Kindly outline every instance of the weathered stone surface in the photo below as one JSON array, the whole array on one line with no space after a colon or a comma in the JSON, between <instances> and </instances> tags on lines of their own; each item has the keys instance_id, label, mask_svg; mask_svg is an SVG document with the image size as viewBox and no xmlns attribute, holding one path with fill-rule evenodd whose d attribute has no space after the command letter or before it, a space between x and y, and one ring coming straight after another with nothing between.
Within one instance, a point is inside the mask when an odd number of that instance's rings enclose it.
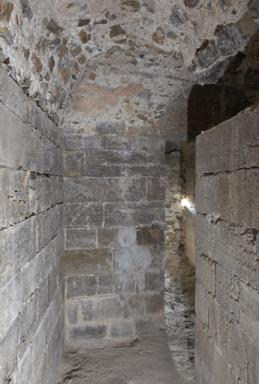
<instances>
[{"instance_id":1,"label":"weathered stone surface","mask_svg":"<svg viewBox=\"0 0 259 384\"><path fill-rule=\"evenodd\" d=\"M106 147L106 136L102 137L90 136L79 134L71 134L70 132L66 132L64 136L64 150L71 150L71 151L75 150L78 152L81 150L91 149L92 150L96 149L97 150L104 150Z\"/></svg>"},{"instance_id":2,"label":"weathered stone surface","mask_svg":"<svg viewBox=\"0 0 259 384\"><path fill-rule=\"evenodd\" d=\"M241 170L231 173L224 173L216 175L201 177L198 184L197 191L197 206L199 211L235 223L240 224L248 228L258 228L259 224L258 218L259 198L257 191L259 187L259 169L248 168L248 170ZM253 195L255 200L251 202L251 195ZM236 195L236 199L232 197Z\"/></svg>"},{"instance_id":3,"label":"weathered stone surface","mask_svg":"<svg viewBox=\"0 0 259 384\"><path fill-rule=\"evenodd\" d=\"M56 208L53 208L43 213L38 214L36 219L37 241L37 247L38 251L39 251L45 247L54 237L56 237L58 229L58 223L57 216L58 212Z\"/></svg>"},{"instance_id":4,"label":"weathered stone surface","mask_svg":"<svg viewBox=\"0 0 259 384\"><path fill-rule=\"evenodd\" d=\"M197 157L197 171L198 175L224 172L228 171L232 171L244 168L250 168L258 166L259 146L259 133L258 129L259 113L259 108L255 110L251 108L241 112L238 116L239 124L236 124L236 118L234 118L209 131L206 135L200 135L197 140L198 144L201 148ZM243 128L245 126L249 126L249 130Z\"/></svg>"},{"instance_id":5,"label":"weathered stone surface","mask_svg":"<svg viewBox=\"0 0 259 384\"><path fill-rule=\"evenodd\" d=\"M198 49L196 56L198 64L201 68L205 67L209 67L215 63L215 61L219 60L228 54L233 55L237 52L238 48L242 43L242 38L239 31L237 27L232 25L224 27L215 32L215 39L205 42L203 46Z\"/></svg>"},{"instance_id":6,"label":"weathered stone surface","mask_svg":"<svg viewBox=\"0 0 259 384\"><path fill-rule=\"evenodd\" d=\"M13 261L16 271L21 269L25 265L35 256L36 252L36 221L35 216L17 225L13 233L13 253L14 261Z\"/></svg>"},{"instance_id":7,"label":"weathered stone surface","mask_svg":"<svg viewBox=\"0 0 259 384\"><path fill-rule=\"evenodd\" d=\"M138 245L148 245L159 244L163 244L164 240L164 232L161 228L153 226L154 227L139 227L137 230L137 241Z\"/></svg>"},{"instance_id":8,"label":"weathered stone surface","mask_svg":"<svg viewBox=\"0 0 259 384\"><path fill-rule=\"evenodd\" d=\"M160 271L150 271L152 272L147 272L145 278L145 289L149 291L154 291L158 292L162 290L163 288L163 280Z\"/></svg>"},{"instance_id":9,"label":"weathered stone surface","mask_svg":"<svg viewBox=\"0 0 259 384\"><path fill-rule=\"evenodd\" d=\"M119 25L115 25L111 27L110 34L110 38L116 43L121 44L126 43L127 39L127 35L124 29Z\"/></svg>"},{"instance_id":10,"label":"weathered stone surface","mask_svg":"<svg viewBox=\"0 0 259 384\"><path fill-rule=\"evenodd\" d=\"M185 6L190 7L194 7L198 5L199 4L199 0L184 0L184 2Z\"/></svg>"},{"instance_id":11,"label":"weathered stone surface","mask_svg":"<svg viewBox=\"0 0 259 384\"><path fill-rule=\"evenodd\" d=\"M62 318L61 282L59 270L59 259L63 251L62 203L62 179L56 175L61 175L61 136L53 122L27 98L12 80L0 69L0 79L1 87L0 98L3 118L0 125L1 137L0 182L1 186L0 199L0 265L0 292L2 309L0 317L0 382L13 382L56 383L57 369L63 346L63 330L64 326ZM11 3L6 3L10 5L5 9L4 18L12 20L13 16ZM21 6L26 7L26 1Z\"/></svg>"},{"instance_id":12,"label":"weathered stone surface","mask_svg":"<svg viewBox=\"0 0 259 384\"><path fill-rule=\"evenodd\" d=\"M148 201L164 201L165 197L165 186L164 179L160 178L161 179L155 178L151 178L147 180L147 197Z\"/></svg>"},{"instance_id":13,"label":"weathered stone surface","mask_svg":"<svg viewBox=\"0 0 259 384\"><path fill-rule=\"evenodd\" d=\"M85 156L84 151L80 151L76 150L78 151L65 151L64 154L64 168L65 176L73 177L74 176L82 176L86 175L85 160Z\"/></svg>"},{"instance_id":14,"label":"weathered stone surface","mask_svg":"<svg viewBox=\"0 0 259 384\"><path fill-rule=\"evenodd\" d=\"M138 90L144 89L143 80L156 103L153 109L156 115L160 116L160 107L164 102L164 97L160 97L160 93L152 90L153 83L152 78L156 79L157 87L163 92L166 87L168 96L175 92L175 82L168 81L167 76L171 76L171 67L180 72L184 65L189 66L200 56L204 41L209 41L211 46L206 55L210 58L209 63L203 60L197 70L206 72L207 66L213 61L221 65L229 56L242 49L256 27L258 9L254 1L223 2L210 4L195 0L176 1L168 0L161 5L158 0L143 4L139 1L124 1L114 5L111 1L104 7L104 3L90 4L86 11L84 2L64 4L47 0L41 5L24 0L7 1L2 5L1 16L5 24L2 28L1 48L7 68L11 68L15 79L23 84L27 81L28 94L32 95L50 113L57 112L70 92L75 81L80 81L86 69L85 62L89 63L89 97L79 101L92 113L106 107L111 104L123 102L125 98L138 95ZM135 81L113 87L102 84L94 71L97 51L99 60L107 63L106 69L111 67L109 61L113 60L113 67L116 71L122 68L129 74L134 70ZM240 36L232 31L248 12L250 19L249 27L241 29ZM149 119L148 115L139 111L137 119L144 121ZM57 66L49 68L49 59L54 58ZM30 23L35 25L34 35L30 33ZM185 84L185 79L179 76L178 83ZM147 74L143 75L143 66L148 69ZM154 45L158 44L164 48L158 50ZM184 71L186 79L191 76ZM150 20L143 24L140 20ZM17 35L22 37L17 43ZM86 57L82 62L79 57ZM142 107L135 103L136 108ZM207 19L206 23L200 22ZM24 54L28 50L32 51Z\"/></svg>"},{"instance_id":15,"label":"weathered stone surface","mask_svg":"<svg viewBox=\"0 0 259 384\"><path fill-rule=\"evenodd\" d=\"M164 219L164 208L160 204L152 203L154 204L145 205L135 204L137 205L129 204L125 206L121 204L105 204L105 209L104 213L105 221L105 225L112 226L118 226L123 225L127 226L132 225L146 225L163 223Z\"/></svg>"},{"instance_id":16,"label":"weathered stone surface","mask_svg":"<svg viewBox=\"0 0 259 384\"><path fill-rule=\"evenodd\" d=\"M163 308L163 306L161 294L158 293L158 294L149 295L145 296L146 307L147 309L147 313L154 313L159 314L159 312L162 312Z\"/></svg>"},{"instance_id":17,"label":"weathered stone surface","mask_svg":"<svg viewBox=\"0 0 259 384\"><path fill-rule=\"evenodd\" d=\"M65 194L65 202L72 203L99 202L123 201L124 199L127 201L138 201L144 199L145 195L145 179L141 178L89 178L85 177L83 178L70 178L66 180L64 188Z\"/></svg>"},{"instance_id":18,"label":"weathered stone surface","mask_svg":"<svg viewBox=\"0 0 259 384\"><path fill-rule=\"evenodd\" d=\"M235 383L238 379L245 383L251 379L257 381L258 373L255 362L259 344L255 329L258 322L258 315L256 309L258 305L258 270L257 266L258 254L257 243L259 223L257 219L258 213L258 171L258 158L257 154L258 140L258 109L254 108L244 112L203 134L198 138L197 143L198 176L197 181L197 207L198 213L196 217L197 251L197 263L196 312L197 316L196 331L196 369L201 382L215 383L219 381L223 383Z\"/></svg>"},{"instance_id":19,"label":"weathered stone surface","mask_svg":"<svg viewBox=\"0 0 259 384\"><path fill-rule=\"evenodd\" d=\"M95 276L93 275L86 276L88 275L85 276L69 277L66 278L66 296L67 298L71 298L81 296L88 296L95 295L97 292L97 280Z\"/></svg>"},{"instance_id":20,"label":"weathered stone surface","mask_svg":"<svg viewBox=\"0 0 259 384\"><path fill-rule=\"evenodd\" d=\"M88 228L98 226L102 226L103 222L103 206L96 204L65 204L65 226L68 228Z\"/></svg>"},{"instance_id":21,"label":"weathered stone surface","mask_svg":"<svg viewBox=\"0 0 259 384\"><path fill-rule=\"evenodd\" d=\"M80 301L81 310L83 321L87 321L91 320L98 321L106 321L112 319L119 319L123 317L124 311L123 303L118 296L114 295L112 296L107 296L102 298L90 299L84 299Z\"/></svg>"},{"instance_id":22,"label":"weathered stone surface","mask_svg":"<svg viewBox=\"0 0 259 384\"><path fill-rule=\"evenodd\" d=\"M1 195L0 210L1 214L0 225L3 229L4 228L24 220L28 216L34 213L35 205L35 194L32 188L31 177L30 172L25 172L2 168L0 172L0 179L2 187L0 194Z\"/></svg>"},{"instance_id":23,"label":"weathered stone surface","mask_svg":"<svg viewBox=\"0 0 259 384\"><path fill-rule=\"evenodd\" d=\"M97 232L98 246L101 247L112 247L116 245L118 230L117 228L107 227L103 227L105 228L98 228Z\"/></svg>"},{"instance_id":24,"label":"weathered stone surface","mask_svg":"<svg viewBox=\"0 0 259 384\"><path fill-rule=\"evenodd\" d=\"M68 228L67 227L65 234L65 246L67 250L79 249L95 249L97 245L96 242L96 230L94 229L69 228Z\"/></svg>"},{"instance_id":25,"label":"weathered stone surface","mask_svg":"<svg viewBox=\"0 0 259 384\"><path fill-rule=\"evenodd\" d=\"M110 249L104 248L97 248L99 249L85 250L72 250L70 251L66 250L64 255L61 260L62 264L62 270L65 276L81 274L88 274L90 273L97 274L101 272L110 272L112 268L112 253Z\"/></svg>"},{"instance_id":26,"label":"weathered stone surface","mask_svg":"<svg viewBox=\"0 0 259 384\"><path fill-rule=\"evenodd\" d=\"M114 273L108 273L110 274L101 273L103 274L99 274L98 285L98 293L99 295L106 294L110 294L114 293L115 289L115 278Z\"/></svg>"},{"instance_id":27,"label":"weathered stone surface","mask_svg":"<svg viewBox=\"0 0 259 384\"><path fill-rule=\"evenodd\" d=\"M67 322L72 325L77 324L78 320L78 303L75 301L73 301L71 300L66 302L66 314Z\"/></svg>"},{"instance_id":28,"label":"weathered stone surface","mask_svg":"<svg viewBox=\"0 0 259 384\"><path fill-rule=\"evenodd\" d=\"M241 226L237 226L222 222L211 223L209 218L202 216L197 216L197 225L200 230L197 234L197 249L199 257L205 258L208 257L210 263L216 263L224 266L229 272L231 274L239 276L245 281L249 281L250 284L254 286L256 283L256 259L257 257L255 247L255 235L253 230L249 230ZM198 273L198 277L201 281L201 275L203 266L201 258L201 269ZM202 279L203 283L207 280L203 277ZM205 276L209 276L207 272Z\"/></svg>"},{"instance_id":29,"label":"weathered stone surface","mask_svg":"<svg viewBox=\"0 0 259 384\"><path fill-rule=\"evenodd\" d=\"M157 155L151 155L141 151L140 147L140 152L129 150L108 150L104 151L96 150L73 150L65 151L64 160L65 176L69 177L78 176L103 177L114 177L133 176L138 173L144 176L159 177L164 174L163 166L159 163L163 156L163 152L156 152ZM152 194L152 186L150 181L150 189L149 194ZM157 163L155 165L149 162Z\"/></svg>"},{"instance_id":30,"label":"weathered stone surface","mask_svg":"<svg viewBox=\"0 0 259 384\"><path fill-rule=\"evenodd\" d=\"M146 306L145 299L143 296L137 295L130 295L127 299L127 310L129 314L129 317L140 318L144 316L146 312Z\"/></svg>"},{"instance_id":31,"label":"weathered stone surface","mask_svg":"<svg viewBox=\"0 0 259 384\"><path fill-rule=\"evenodd\" d=\"M69 329L69 340L72 346L74 344L72 343L80 344L83 346L85 343L85 341L93 339L95 340L104 338L106 335L106 328L104 325L90 326L86 326L77 327Z\"/></svg>"}]
</instances>

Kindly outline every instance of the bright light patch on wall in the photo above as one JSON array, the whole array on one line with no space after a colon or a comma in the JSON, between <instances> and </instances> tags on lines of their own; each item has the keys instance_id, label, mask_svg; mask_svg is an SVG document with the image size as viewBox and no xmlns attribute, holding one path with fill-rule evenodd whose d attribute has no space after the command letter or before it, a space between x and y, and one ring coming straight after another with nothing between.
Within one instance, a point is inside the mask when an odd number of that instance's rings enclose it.
<instances>
[{"instance_id":1,"label":"bright light patch on wall","mask_svg":"<svg viewBox=\"0 0 259 384\"><path fill-rule=\"evenodd\" d=\"M196 212L195 208L191 200L187 198L182 198L181 201L181 205L184 209L185 208L192 213L195 214Z\"/></svg>"}]
</instances>

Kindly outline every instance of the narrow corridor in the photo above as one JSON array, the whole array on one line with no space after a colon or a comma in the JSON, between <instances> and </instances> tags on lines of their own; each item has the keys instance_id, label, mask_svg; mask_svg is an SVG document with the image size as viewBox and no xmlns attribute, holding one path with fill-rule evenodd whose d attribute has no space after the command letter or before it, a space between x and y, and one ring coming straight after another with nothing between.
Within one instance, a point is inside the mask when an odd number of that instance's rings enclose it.
<instances>
[{"instance_id":1,"label":"narrow corridor","mask_svg":"<svg viewBox=\"0 0 259 384\"><path fill-rule=\"evenodd\" d=\"M259 0L0 0L0 384L259 384L259 103Z\"/></svg>"}]
</instances>

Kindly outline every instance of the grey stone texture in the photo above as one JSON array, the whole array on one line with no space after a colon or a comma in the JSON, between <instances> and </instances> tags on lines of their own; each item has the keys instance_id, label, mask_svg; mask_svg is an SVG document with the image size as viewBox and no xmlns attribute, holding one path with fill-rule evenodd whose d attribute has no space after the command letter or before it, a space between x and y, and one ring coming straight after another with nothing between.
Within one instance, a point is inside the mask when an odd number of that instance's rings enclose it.
<instances>
[{"instance_id":1,"label":"grey stone texture","mask_svg":"<svg viewBox=\"0 0 259 384\"><path fill-rule=\"evenodd\" d=\"M196 191L198 211L196 221L197 247L196 332L196 366L199 383L257 383L259 379L258 364L259 343L257 335L258 323L257 309L259 297L258 274L258 243L259 221L258 189L259 148L258 144L259 132L259 107L255 106L242 112L233 118L199 136L197 140L197 186Z\"/></svg>"},{"instance_id":2,"label":"grey stone texture","mask_svg":"<svg viewBox=\"0 0 259 384\"><path fill-rule=\"evenodd\" d=\"M163 265L165 173L164 160L165 142L157 136L123 135L118 124L112 121L108 123L97 124L95 136L72 132L75 125L71 125L71 132L65 131L64 144L64 167L65 229L65 256L62 262L62 268L65 279L66 311L66 343L68 347L83 346L90 338L92 343L107 343L125 339L131 339L137 336L136 322L141 319L150 322L161 317L162 311ZM81 118L74 105L74 120Z\"/></svg>"},{"instance_id":3,"label":"grey stone texture","mask_svg":"<svg viewBox=\"0 0 259 384\"><path fill-rule=\"evenodd\" d=\"M0 59L21 87L43 107L51 113L60 113L60 108L69 97L75 83L79 84L86 70L89 74L89 90L85 96L89 110L96 109L98 95L102 91L103 83L96 74L96 56L99 62L105 63L105 76L118 72L125 68L127 75L134 73L134 82L140 89L139 102L134 104L134 112L128 122L136 127L146 124L152 127L151 113L157 122L166 110L176 89L182 91L192 75L185 70L188 66L195 74L205 76L213 74L215 79L224 68L224 62L241 50L257 28L258 8L256 0L216 1L209 3L204 0L164 0L163 3L157 0L147 3L138 0L114 2L110 0L91 0L86 5L84 0L73 2L58 0L46 0L40 4L29 0L2 0L0 40L1 54ZM135 88L127 87L128 75L122 83L114 82L109 85L109 89L103 88L105 96L101 98L101 106L107 102L113 107L119 93L134 94ZM100 124L98 128L99 132L111 133L113 126ZM183 137L175 123L176 136ZM151 107L145 110L141 104L148 102ZM34 25L34 34L31 33L30 25ZM129 115L133 109L129 107Z\"/></svg>"},{"instance_id":4,"label":"grey stone texture","mask_svg":"<svg viewBox=\"0 0 259 384\"><path fill-rule=\"evenodd\" d=\"M184 142L187 134L187 98L194 81L217 81L230 61L245 45L258 28L258 8L255 1L243 0L212 1L170 0L135 1L91 0L63 1L0 0L0 61L20 86L14 84L4 71L0 70L0 300L4 309L0 315L0 382L53 384L65 335L68 346L84 346L89 340L107 342L135 337L152 321L161 321L164 259L165 185L164 149L165 139ZM256 315L252 309L258 288L256 246L258 238L258 136L252 113L240 117L240 124L250 126L245 135L230 122L228 131L219 132L224 139L213 138L212 148L204 142L197 158L200 177L197 188L198 222L201 233L197 290L197 332L201 337L197 346L205 382L210 380L213 364L232 364L226 375L228 381L239 380L240 384L256 377L252 352L247 348L245 356L235 348L236 343L250 338ZM176 181L169 192L169 198L175 198L172 205L166 201L171 228L172 254L178 257L182 249L182 212L179 207L180 197L179 170L176 166L169 181ZM228 316L226 359L218 352L226 345L218 332L210 334L210 326L220 318L222 329ZM192 345L192 329L184 318L191 305L187 299L179 319L183 319L184 346ZM178 299L186 298L179 279L182 266L179 262L175 271L176 284L170 290L179 288L180 293L173 295L176 311L180 307ZM253 88L253 77L258 77L257 68L249 65L243 80ZM210 353L202 356L203 341L207 339L209 352L213 351L214 335L221 347L210 359ZM253 321L248 331L244 325L251 316ZM244 366L249 358L251 372L246 373ZM61 255L64 284L60 272L59 264ZM229 266L230 255L234 254L233 265ZM193 250L193 239L190 239L190 256ZM38 107L23 93L37 101ZM63 221L63 201L66 215ZM66 305L63 319L63 299Z\"/></svg>"},{"instance_id":5,"label":"grey stone texture","mask_svg":"<svg viewBox=\"0 0 259 384\"><path fill-rule=\"evenodd\" d=\"M63 230L62 141L60 130L34 103L25 96L20 88L8 76L6 71L0 68L0 112L1 116L0 129L0 297L1 306L0 319L0 383L24 383L55 384L57 375L57 369L62 351L64 334L63 304L62 281L60 276L59 261L63 251Z\"/></svg>"},{"instance_id":6,"label":"grey stone texture","mask_svg":"<svg viewBox=\"0 0 259 384\"><path fill-rule=\"evenodd\" d=\"M193 199L193 169L190 163L187 168L187 157L193 158L192 153L193 144L189 143L180 148L175 142L168 142L166 146L166 157L167 171L165 223L166 221L165 240L165 282L164 295L165 329L168 336L169 346L180 377L182 382L190 384L195 383L195 369L194 365L195 343L195 270L190 261L192 257L190 250L192 243L187 236L191 234L194 229L191 226L191 214L187 209L182 206L181 201L182 197L188 197Z\"/></svg>"}]
</instances>

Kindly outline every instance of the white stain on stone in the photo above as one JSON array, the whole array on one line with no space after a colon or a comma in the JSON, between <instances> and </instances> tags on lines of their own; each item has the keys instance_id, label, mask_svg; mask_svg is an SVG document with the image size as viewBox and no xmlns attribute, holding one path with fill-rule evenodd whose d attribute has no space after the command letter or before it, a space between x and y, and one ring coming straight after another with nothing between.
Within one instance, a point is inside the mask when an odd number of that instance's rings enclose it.
<instances>
[{"instance_id":1,"label":"white stain on stone","mask_svg":"<svg viewBox=\"0 0 259 384\"><path fill-rule=\"evenodd\" d=\"M145 274L149 269L151 265L152 261L152 256L150 252L147 248L137 246L136 239L136 229L133 227L124 227L119 229L118 236L118 242L119 246L115 251L114 258L118 278L118 282L123 292L124 292L130 289L131 292L140 292L144 291L145 287Z\"/></svg>"}]
</instances>

